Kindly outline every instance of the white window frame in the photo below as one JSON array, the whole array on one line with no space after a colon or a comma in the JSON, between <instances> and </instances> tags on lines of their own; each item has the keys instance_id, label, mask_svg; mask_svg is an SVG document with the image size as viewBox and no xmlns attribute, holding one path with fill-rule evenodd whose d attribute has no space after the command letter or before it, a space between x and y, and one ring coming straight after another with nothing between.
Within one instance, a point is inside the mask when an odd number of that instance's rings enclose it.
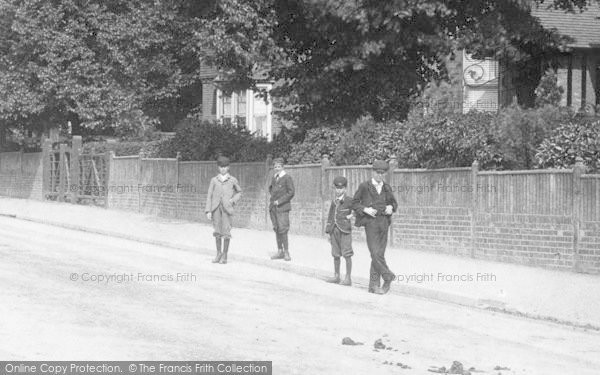
<instances>
[{"instance_id":1,"label":"white window frame","mask_svg":"<svg viewBox=\"0 0 600 375\"><path fill-rule=\"evenodd\" d=\"M262 129L256 129L253 119L254 115L255 100L263 100L251 90L246 90L240 94L242 95L246 95L246 128L253 133L257 132ZM273 136L272 131L272 103L269 99L266 105L266 121L266 128L263 135L271 142ZM217 89L217 100L216 107L218 120L222 120L224 116L224 112L223 94L221 90ZM231 96L231 101L232 111L231 116L233 120L237 115L237 102L239 93L234 92ZM257 84L258 89L265 89L268 91L272 88L272 84Z\"/></svg>"}]
</instances>

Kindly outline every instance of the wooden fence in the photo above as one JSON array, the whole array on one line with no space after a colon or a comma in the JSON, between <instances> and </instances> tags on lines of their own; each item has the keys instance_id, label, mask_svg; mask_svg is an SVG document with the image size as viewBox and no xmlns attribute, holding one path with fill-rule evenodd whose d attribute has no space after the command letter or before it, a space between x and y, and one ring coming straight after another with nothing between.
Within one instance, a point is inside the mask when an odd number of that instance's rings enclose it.
<instances>
[{"instance_id":1,"label":"wooden fence","mask_svg":"<svg viewBox=\"0 0 600 375\"><path fill-rule=\"evenodd\" d=\"M565 170L480 171L476 162L472 167L432 170L398 169L392 158L392 171L386 177L399 203L390 232L390 242L399 247L418 249L499 261L592 273L600 273L600 175L584 175L582 163ZM182 161L178 159L151 159L134 156L110 156L107 160L107 204L109 208L135 211L148 214L205 222L204 208L209 181L217 172L216 162ZM321 236L333 193L332 183L334 176L343 175L348 179L348 191L351 196L360 183L371 178L371 168L367 166L331 166L326 156L319 164L285 166L296 184L296 194L292 202L291 222L292 232ZM248 163L232 163L230 171L239 180L244 192L234 220L234 226L270 230L268 211L268 184L272 175L271 159L262 162ZM0 157L0 194L41 199L42 154L2 153ZM365 237L361 228L353 233L357 241Z\"/></svg>"}]
</instances>

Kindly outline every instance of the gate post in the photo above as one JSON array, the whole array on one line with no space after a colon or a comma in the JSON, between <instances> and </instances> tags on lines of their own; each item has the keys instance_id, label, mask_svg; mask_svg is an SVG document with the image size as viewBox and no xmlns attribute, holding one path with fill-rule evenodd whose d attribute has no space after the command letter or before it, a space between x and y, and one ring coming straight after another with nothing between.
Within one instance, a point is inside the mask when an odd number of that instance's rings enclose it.
<instances>
[{"instance_id":1,"label":"gate post","mask_svg":"<svg viewBox=\"0 0 600 375\"><path fill-rule=\"evenodd\" d=\"M69 192L70 198L70 202L76 204L78 201L80 193L80 159L82 144L82 136L73 136L72 141L72 147L70 155L70 167L71 187Z\"/></svg>"},{"instance_id":2,"label":"gate post","mask_svg":"<svg viewBox=\"0 0 600 375\"><path fill-rule=\"evenodd\" d=\"M325 203L331 195L330 192L331 190L328 181L327 169L329 168L331 164L329 159L329 155L325 153L322 155L321 164L321 182L320 203L321 209L321 235L325 237L325 233L328 211L328 207L325 206Z\"/></svg>"},{"instance_id":3,"label":"gate post","mask_svg":"<svg viewBox=\"0 0 600 375\"><path fill-rule=\"evenodd\" d=\"M398 163L396 155L391 155L389 165L389 171L387 175L388 184L392 186L392 194L396 195L397 187L392 184L394 184L394 172L398 167ZM394 243L394 232L393 219L392 221L392 225L389 226L389 232L388 243L391 247Z\"/></svg>"},{"instance_id":4,"label":"gate post","mask_svg":"<svg viewBox=\"0 0 600 375\"><path fill-rule=\"evenodd\" d=\"M572 213L573 237L573 271L577 272L581 272L581 257L580 252L581 232L580 225L581 227L582 207L582 181L581 176L585 171L585 167L583 163L583 159L577 156L575 165L573 168L573 190Z\"/></svg>"},{"instance_id":5,"label":"gate post","mask_svg":"<svg viewBox=\"0 0 600 375\"><path fill-rule=\"evenodd\" d=\"M65 186L67 182L66 178L66 174L67 170L65 163L66 159L66 144L60 144L59 149L59 161L57 170L59 174L58 198L57 201L64 202L65 198Z\"/></svg>"},{"instance_id":6,"label":"gate post","mask_svg":"<svg viewBox=\"0 0 600 375\"><path fill-rule=\"evenodd\" d=\"M114 151L109 151L104 154L105 174L103 182L102 180L103 186L99 187L104 191L104 207L107 208L109 207L109 192L110 184L109 186L110 180L110 172L113 161L114 155Z\"/></svg>"},{"instance_id":7,"label":"gate post","mask_svg":"<svg viewBox=\"0 0 600 375\"><path fill-rule=\"evenodd\" d=\"M478 207L479 203L478 194L479 193L477 188L478 184L479 162L476 160L474 160L471 167L471 188L472 192L470 206L470 230L471 244L470 254L471 258L476 258L477 252L476 230L476 225L477 217L479 209Z\"/></svg>"},{"instance_id":8,"label":"gate post","mask_svg":"<svg viewBox=\"0 0 600 375\"><path fill-rule=\"evenodd\" d=\"M50 178L51 168L52 168L50 156L51 151L52 147L52 143L49 138L45 138L42 145L42 160L41 158L42 166L42 195L41 199L44 200L47 198L47 193L49 193L51 184Z\"/></svg>"},{"instance_id":9,"label":"gate post","mask_svg":"<svg viewBox=\"0 0 600 375\"><path fill-rule=\"evenodd\" d=\"M265 192L264 213L264 217L265 221L264 228L267 229L269 228L269 187L271 180L270 169L273 163L273 159L271 154L268 154L265 164Z\"/></svg>"}]
</instances>

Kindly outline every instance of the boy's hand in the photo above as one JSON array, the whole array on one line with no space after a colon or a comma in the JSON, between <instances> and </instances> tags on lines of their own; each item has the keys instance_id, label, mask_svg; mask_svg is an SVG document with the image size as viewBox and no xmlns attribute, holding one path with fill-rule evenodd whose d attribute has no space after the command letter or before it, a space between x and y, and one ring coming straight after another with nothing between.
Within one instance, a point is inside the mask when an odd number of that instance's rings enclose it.
<instances>
[{"instance_id":1,"label":"boy's hand","mask_svg":"<svg viewBox=\"0 0 600 375\"><path fill-rule=\"evenodd\" d=\"M393 206L391 205L387 205L385 210L385 214L388 215L392 215L393 211Z\"/></svg>"},{"instance_id":2,"label":"boy's hand","mask_svg":"<svg viewBox=\"0 0 600 375\"><path fill-rule=\"evenodd\" d=\"M211 212L207 212L206 215L206 216L208 220L212 220L212 214Z\"/></svg>"},{"instance_id":3,"label":"boy's hand","mask_svg":"<svg viewBox=\"0 0 600 375\"><path fill-rule=\"evenodd\" d=\"M350 214L346 216L346 219L351 219L353 216L353 214Z\"/></svg>"},{"instance_id":4,"label":"boy's hand","mask_svg":"<svg viewBox=\"0 0 600 375\"><path fill-rule=\"evenodd\" d=\"M377 210L371 207L367 207L363 209L363 211L364 213L370 216L375 217L377 213Z\"/></svg>"}]
</instances>

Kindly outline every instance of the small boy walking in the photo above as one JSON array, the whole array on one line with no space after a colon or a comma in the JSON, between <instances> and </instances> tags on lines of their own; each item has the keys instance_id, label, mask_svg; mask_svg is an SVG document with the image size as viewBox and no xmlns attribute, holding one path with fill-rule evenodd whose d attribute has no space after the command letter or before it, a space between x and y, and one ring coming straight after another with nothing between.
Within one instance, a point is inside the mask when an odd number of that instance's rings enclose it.
<instances>
[{"instance_id":1,"label":"small boy walking","mask_svg":"<svg viewBox=\"0 0 600 375\"><path fill-rule=\"evenodd\" d=\"M208 219L212 221L214 229L214 236L216 240L216 247L217 253L213 263L226 264L228 251L231 237L232 217L234 213L234 207L241 197L242 191L236 178L229 174L229 159L226 157L219 157L217 161L219 174L211 179L206 200L205 212Z\"/></svg>"},{"instance_id":2,"label":"small boy walking","mask_svg":"<svg viewBox=\"0 0 600 375\"><path fill-rule=\"evenodd\" d=\"M335 198L332 202L330 208L327 222L326 231L330 236L331 247L334 260L334 277L325 280L330 283L339 283L349 287L352 283L351 279L352 261L353 252L352 247L352 237L351 233L352 227L351 223L353 202L352 197L346 195L347 179L342 176L338 176L333 180L335 191ZM342 255L346 263L346 276L342 282L340 278L340 264Z\"/></svg>"}]
</instances>

